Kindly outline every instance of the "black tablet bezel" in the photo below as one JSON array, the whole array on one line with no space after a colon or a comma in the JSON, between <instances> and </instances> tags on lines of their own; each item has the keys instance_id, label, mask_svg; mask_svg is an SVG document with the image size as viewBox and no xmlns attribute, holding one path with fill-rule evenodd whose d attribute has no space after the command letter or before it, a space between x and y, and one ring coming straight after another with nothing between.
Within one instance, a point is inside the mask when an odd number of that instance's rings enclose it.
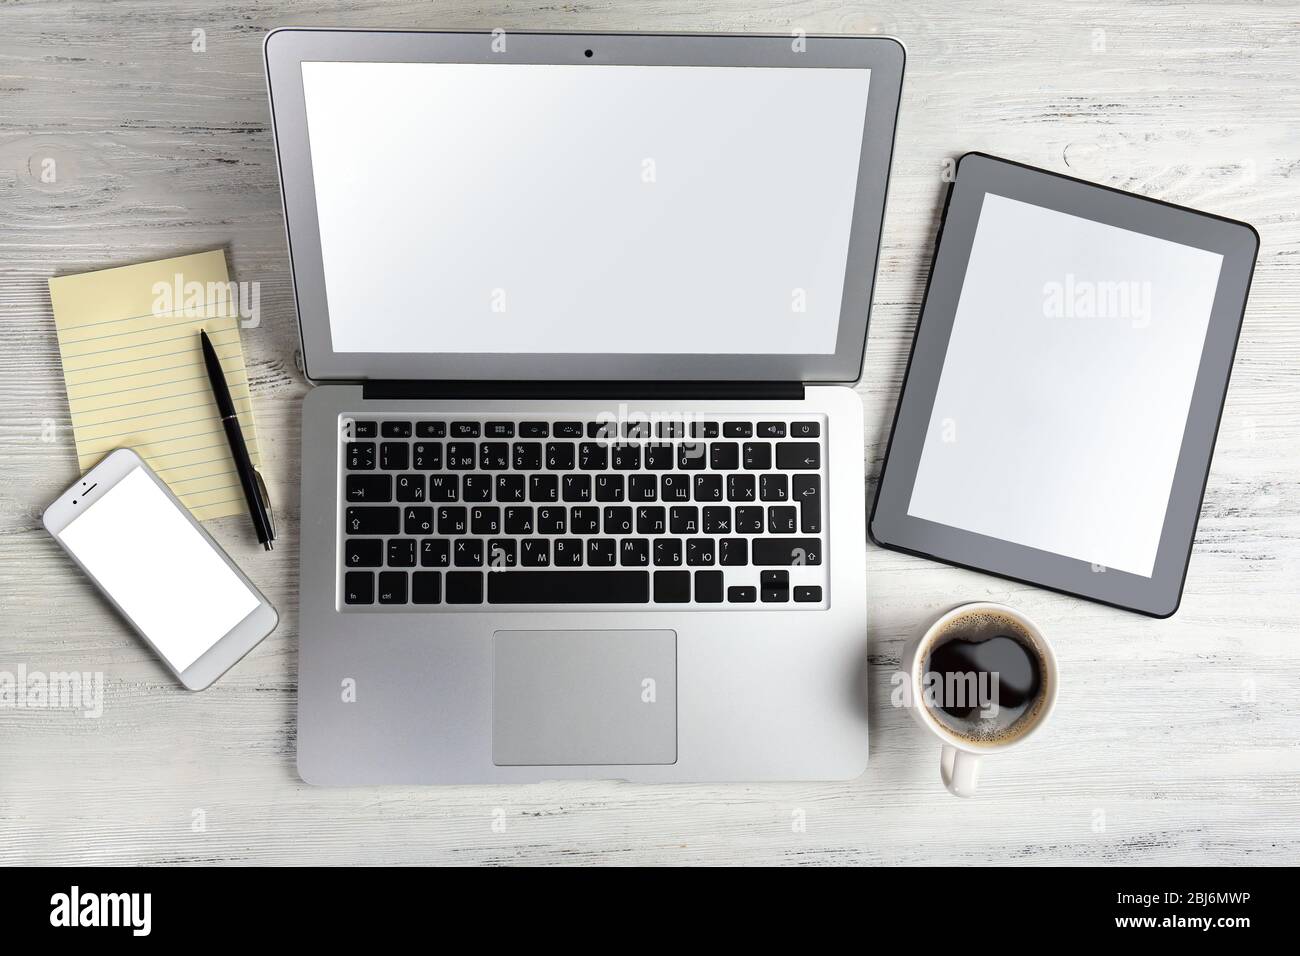
<instances>
[{"instance_id":1,"label":"black tablet bezel","mask_svg":"<svg viewBox=\"0 0 1300 956\"><path fill-rule=\"evenodd\" d=\"M1170 617L1179 606L1259 244L1258 234L1250 225L975 152L961 156L947 199L927 287L869 523L869 535L878 545L1157 617ZM1222 254L1221 269L1152 576L1148 578L915 517L907 512L984 197L988 192L1099 222Z\"/></svg>"}]
</instances>

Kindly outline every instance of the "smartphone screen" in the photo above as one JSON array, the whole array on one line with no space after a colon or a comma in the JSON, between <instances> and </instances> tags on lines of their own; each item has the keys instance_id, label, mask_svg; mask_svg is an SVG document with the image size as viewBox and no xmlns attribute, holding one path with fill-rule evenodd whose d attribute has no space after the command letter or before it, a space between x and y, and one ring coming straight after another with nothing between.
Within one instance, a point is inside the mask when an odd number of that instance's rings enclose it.
<instances>
[{"instance_id":1,"label":"smartphone screen","mask_svg":"<svg viewBox=\"0 0 1300 956\"><path fill-rule=\"evenodd\" d=\"M228 565L142 467L135 467L77 516L58 535L64 545L178 673L186 669L259 606L259 597Z\"/></svg>"}]
</instances>

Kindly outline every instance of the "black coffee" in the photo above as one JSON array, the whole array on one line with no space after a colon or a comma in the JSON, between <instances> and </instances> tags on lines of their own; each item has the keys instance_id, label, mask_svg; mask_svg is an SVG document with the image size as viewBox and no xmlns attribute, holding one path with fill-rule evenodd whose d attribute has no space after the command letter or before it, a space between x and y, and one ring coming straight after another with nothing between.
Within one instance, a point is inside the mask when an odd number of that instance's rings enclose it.
<instances>
[{"instance_id":1,"label":"black coffee","mask_svg":"<svg viewBox=\"0 0 1300 956\"><path fill-rule=\"evenodd\" d=\"M1013 738L1033 724L1045 697L1044 662L1031 636L1019 622L995 611L979 610L955 617L932 642L924 663L923 691L930 711L940 723L959 736L984 744Z\"/></svg>"}]
</instances>

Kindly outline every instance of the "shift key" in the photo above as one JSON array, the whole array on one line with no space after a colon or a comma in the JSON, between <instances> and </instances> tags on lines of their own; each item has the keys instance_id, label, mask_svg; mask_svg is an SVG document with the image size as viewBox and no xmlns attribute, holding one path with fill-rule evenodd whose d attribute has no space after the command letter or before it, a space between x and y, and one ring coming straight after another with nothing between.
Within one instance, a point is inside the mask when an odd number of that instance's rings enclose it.
<instances>
[{"instance_id":1,"label":"shift key","mask_svg":"<svg viewBox=\"0 0 1300 956\"><path fill-rule=\"evenodd\" d=\"M345 530L348 534L359 535L390 535L399 533L400 511L398 507L350 507L346 509Z\"/></svg>"},{"instance_id":2,"label":"shift key","mask_svg":"<svg viewBox=\"0 0 1300 956\"><path fill-rule=\"evenodd\" d=\"M761 567L811 565L820 565L822 560L822 542L817 538L777 537L761 537L751 540L752 565Z\"/></svg>"}]
</instances>

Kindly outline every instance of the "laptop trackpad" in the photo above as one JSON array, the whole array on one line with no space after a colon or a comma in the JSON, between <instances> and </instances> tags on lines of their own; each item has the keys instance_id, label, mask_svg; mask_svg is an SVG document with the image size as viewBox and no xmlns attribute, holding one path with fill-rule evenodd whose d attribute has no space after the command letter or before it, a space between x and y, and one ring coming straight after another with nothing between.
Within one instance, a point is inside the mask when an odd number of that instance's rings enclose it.
<instances>
[{"instance_id":1,"label":"laptop trackpad","mask_svg":"<svg viewBox=\"0 0 1300 956\"><path fill-rule=\"evenodd\" d=\"M493 761L499 766L672 764L676 762L676 631L669 630L538 630L534 631L496 631L494 637Z\"/></svg>"}]
</instances>

